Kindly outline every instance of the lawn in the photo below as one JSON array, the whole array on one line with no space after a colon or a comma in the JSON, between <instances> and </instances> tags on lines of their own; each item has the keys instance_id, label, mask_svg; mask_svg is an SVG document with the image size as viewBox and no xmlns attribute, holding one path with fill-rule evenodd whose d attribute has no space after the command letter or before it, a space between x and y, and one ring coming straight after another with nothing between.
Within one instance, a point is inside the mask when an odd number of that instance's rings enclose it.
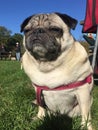
<instances>
[{"instance_id":1,"label":"lawn","mask_svg":"<svg viewBox=\"0 0 98 130\"><path fill-rule=\"evenodd\" d=\"M38 120L34 121L32 118L36 115L37 111L37 107L33 106L31 101L35 99L35 95L34 90L29 79L25 74L23 70L21 70L20 63L21 62L13 61L0 61L0 130L48 130L49 129L54 130L79 130L80 128L79 123L80 119L78 118L77 120L76 118L72 120L65 115L61 117L58 113L57 116L55 116L51 115L51 118L48 114L44 120ZM92 108L92 118L93 118L92 122L95 129L96 130L98 130L98 87L96 86L94 86L93 92L94 100Z\"/></svg>"}]
</instances>

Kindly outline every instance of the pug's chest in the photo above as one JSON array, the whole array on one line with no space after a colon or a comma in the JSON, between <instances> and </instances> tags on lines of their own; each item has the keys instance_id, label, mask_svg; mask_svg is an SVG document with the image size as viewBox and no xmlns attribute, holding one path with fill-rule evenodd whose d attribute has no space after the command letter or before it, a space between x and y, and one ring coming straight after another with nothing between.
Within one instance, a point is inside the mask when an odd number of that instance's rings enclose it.
<instances>
[{"instance_id":1,"label":"pug's chest","mask_svg":"<svg viewBox=\"0 0 98 130\"><path fill-rule=\"evenodd\" d=\"M30 76L32 83L33 83L39 86L45 86L51 89L58 87L62 85L68 85L70 83L74 82L76 80L77 76L76 77L74 73L74 77L73 74L69 75L65 72L63 71L57 71L55 72L54 70L54 72L47 74L49 73L45 74L44 74L40 72L34 73Z\"/></svg>"},{"instance_id":2,"label":"pug's chest","mask_svg":"<svg viewBox=\"0 0 98 130\"><path fill-rule=\"evenodd\" d=\"M43 91L43 93L44 101L47 107L51 110L55 112L60 111L63 115L63 113L67 113L72 110L75 105L77 104L77 100L75 94L74 95L73 90L69 92L69 89L68 91L64 90L60 91Z\"/></svg>"}]
</instances>

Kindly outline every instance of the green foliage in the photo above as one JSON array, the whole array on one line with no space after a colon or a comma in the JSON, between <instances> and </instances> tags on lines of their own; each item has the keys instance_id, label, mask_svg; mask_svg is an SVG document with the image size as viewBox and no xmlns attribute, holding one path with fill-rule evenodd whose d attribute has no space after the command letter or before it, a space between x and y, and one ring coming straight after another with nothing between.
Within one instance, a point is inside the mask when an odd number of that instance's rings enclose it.
<instances>
[{"instance_id":1,"label":"green foliage","mask_svg":"<svg viewBox=\"0 0 98 130\"><path fill-rule=\"evenodd\" d=\"M0 37L5 36L10 36L11 35L11 31L6 28L7 27L1 26L0 27Z\"/></svg>"},{"instance_id":2,"label":"green foliage","mask_svg":"<svg viewBox=\"0 0 98 130\"><path fill-rule=\"evenodd\" d=\"M25 75L24 71L20 69L20 62L14 61L0 61L0 130L80 130L81 126L80 127L80 122L81 118L74 118L72 119L68 117L65 115L60 115L59 113L48 115L46 112L46 116L44 119L40 120L33 120L33 118L37 113L37 108L34 106L33 106L31 102L35 99L35 94L34 89L32 86L31 82L27 76ZM93 92L94 98L94 102L92 108L92 116L93 120L92 120L95 130L98 130L98 100L98 86L95 86ZM86 129L87 128L83 129L86 130Z\"/></svg>"},{"instance_id":3,"label":"green foliage","mask_svg":"<svg viewBox=\"0 0 98 130\"><path fill-rule=\"evenodd\" d=\"M4 26L0 26L0 47L2 44L5 45L7 51L12 51L13 52L15 50L16 42L19 42L21 46L22 50L23 50L22 42L23 38L23 35L19 33L14 33L16 34L11 35L12 32L5 27Z\"/></svg>"},{"instance_id":4,"label":"green foliage","mask_svg":"<svg viewBox=\"0 0 98 130\"><path fill-rule=\"evenodd\" d=\"M0 27L0 46L2 44L6 44L7 43L7 39L11 36L11 31L6 28L7 27L1 26Z\"/></svg>"},{"instance_id":5,"label":"green foliage","mask_svg":"<svg viewBox=\"0 0 98 130\"><path fill-rule=\"evenodd\" d=\"M23 40L23 35L18 33L15 33L15 34L8 38L7 43L6 45L8 50L11 51L12 51L12 54L15 50L15 47L17 42L19 42L21 46L22 50L23 48L22 42Z\"/></svg>"}]
</instances>

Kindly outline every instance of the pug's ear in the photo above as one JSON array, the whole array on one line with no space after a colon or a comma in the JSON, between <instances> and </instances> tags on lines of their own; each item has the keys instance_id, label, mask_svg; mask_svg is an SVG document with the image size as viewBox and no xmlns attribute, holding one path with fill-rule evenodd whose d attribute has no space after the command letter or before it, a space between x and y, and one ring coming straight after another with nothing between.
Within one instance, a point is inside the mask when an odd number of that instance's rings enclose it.
<instances>
[{"instance_id":1,"label":"pug's ear","mask_svg":"<svg viewBox=\"0 0 98 130\"><path fill-rule=\"evenodd\" d=\"M57 13L58 12L54 13L57 14L64 22L66 24L72 29L74 30L78 22L77 20L65 14Z\"/></svg>"},{"instance_id":2,"label":"pug's ear","mask_svg":"<svg viewBox=\"0 0 98 130\"><path fill-rule=\"evenodd\" d=\"M25 19L21 25L20 33L21 32L23 32L25 27L33 16L29 16L29 17Z\"/></svg>"}]
</instances>

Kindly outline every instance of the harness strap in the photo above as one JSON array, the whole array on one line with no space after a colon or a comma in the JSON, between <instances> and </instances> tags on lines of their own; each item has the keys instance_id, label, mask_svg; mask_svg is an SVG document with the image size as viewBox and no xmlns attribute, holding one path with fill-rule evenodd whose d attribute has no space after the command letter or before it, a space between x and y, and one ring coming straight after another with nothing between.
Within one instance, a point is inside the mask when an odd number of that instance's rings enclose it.
<instances>
[{"instance_id":1,"label":"harness strap","mask_svg":"<svg viewBox=\"0 0 98 130\"><path fill-rule=\"evenodd\" d=\"M84 80L71 83L67 85L63 85L55 88L51 88L53 89L46 87L48 86L39 86L35 84L34 84L37 90L36 93L37 104L41 106L43 106L42 92L43 90L48 91L58 91L68 89L76 88L81 86L87 83L90 84L92 81L92 74L91 74L84 79Z\"/></svg>"}]
</instances>

